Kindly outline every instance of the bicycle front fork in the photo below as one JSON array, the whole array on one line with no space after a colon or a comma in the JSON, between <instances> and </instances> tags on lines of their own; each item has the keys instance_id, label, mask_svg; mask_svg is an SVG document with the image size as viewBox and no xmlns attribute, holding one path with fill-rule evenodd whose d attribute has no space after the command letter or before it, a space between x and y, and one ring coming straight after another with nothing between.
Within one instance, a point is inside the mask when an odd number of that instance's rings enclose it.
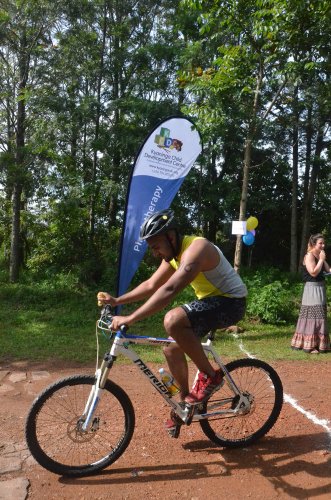
<instances>
[{"instance_id":1,"label":"bicycle front fork","mask_svg":"<svg viewBox=\"0 0 331 500\"><path fill-rule=\"evenodd\" d=\"M96 409L104 387L106 383L108 376L110 370L114 362L114 358L110 354L105 356L103 360L99 369L97 369L95 375L96 379L95 383L92 387L83 413L82 418L83 423L81 426L82 431L86 432L91 426L91 422L93 423L93 417Z\"/></svg>"}]
</instances>

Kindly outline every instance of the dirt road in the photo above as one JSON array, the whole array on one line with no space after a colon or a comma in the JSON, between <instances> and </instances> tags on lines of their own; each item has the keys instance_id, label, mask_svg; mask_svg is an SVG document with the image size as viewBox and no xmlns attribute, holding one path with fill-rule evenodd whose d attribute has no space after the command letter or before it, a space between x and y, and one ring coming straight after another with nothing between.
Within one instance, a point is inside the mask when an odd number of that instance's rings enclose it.
<instances>
[{"instance_id":1,"label":"dirt road","mask_svg":"<svg viewBox=\"0 0 331 500\"><path fill-rule=\"evenodd\" d=\"M251 447L238 450L228 450L217 447L207 440L198 424L183 428L180 437L176 440L169 438L163 428L163 422L168 416L168 411L157 393L153 394L149 385L136 372L135 367L115 365L111 377L126 390L134 404L136 415L136 429L130 446L117 462L97 476L74 480L58 477L41 468L32 458L26 448L24 437L24 425L27 412L35 396L46 386L55 380L74 373L93 373L93 367L76 369L51 365L33 366L22 363L0 366L0 407L1 429L0 456L0 500L20 499L28 498L34 500L71 499L174 499L181 498L194 500L256 498L269 498L328 499L331 494L331 426L330 355L325 355L325 361L273 363L283 382L286 402L277 423L267 436Z\"/></svg>"}]
</instances>

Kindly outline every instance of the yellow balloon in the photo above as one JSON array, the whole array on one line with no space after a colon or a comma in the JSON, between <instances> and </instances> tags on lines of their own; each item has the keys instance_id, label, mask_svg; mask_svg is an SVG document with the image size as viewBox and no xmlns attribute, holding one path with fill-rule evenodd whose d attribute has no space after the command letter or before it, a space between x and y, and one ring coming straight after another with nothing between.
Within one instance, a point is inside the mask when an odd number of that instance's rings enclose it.
<instances>
[{"instance_id":1,"label":"yellow balloon","mask_svg":"<svg viewBox=\"0 0 331 500\"><path fill-rule=\"evenodd\" d=\"M246 224L247 231L250 231L254 229L258 226L258 219L255 217L252 216L247 219Z\"/></svg>"}]
</instances>

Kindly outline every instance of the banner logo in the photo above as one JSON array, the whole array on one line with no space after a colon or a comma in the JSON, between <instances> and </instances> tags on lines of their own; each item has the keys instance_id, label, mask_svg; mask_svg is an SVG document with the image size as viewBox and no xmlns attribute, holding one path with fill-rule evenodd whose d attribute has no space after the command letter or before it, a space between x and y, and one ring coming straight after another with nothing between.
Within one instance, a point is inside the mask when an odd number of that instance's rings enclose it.
<instances>
[{"instance_id":1,"label":"banner logo","mask_svg":"<svg viewBox=\"0 0 331 500\"><path fill-rule=\"evenodd\" d=\"M161 127L160 134L156 134L154 141L158 146L159 147L169 149L176 149L177 151L181 151L183 144L183 142L178 139L174 139L170 137L170 129L163 127Z\"/></svg>"}]
</instances>

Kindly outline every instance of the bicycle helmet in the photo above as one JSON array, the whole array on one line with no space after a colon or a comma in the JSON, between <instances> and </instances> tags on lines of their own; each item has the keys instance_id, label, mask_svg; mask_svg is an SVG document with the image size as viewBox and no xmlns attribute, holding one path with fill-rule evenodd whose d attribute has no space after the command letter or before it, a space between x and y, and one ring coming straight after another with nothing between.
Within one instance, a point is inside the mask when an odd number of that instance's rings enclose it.
<instances>
[{"instance_id":1,"label":"bicycle helmet","mask_svg":"<svg viewBox=\"0 0 331 500\"><path fill-rule=\"evenodd\" d=\"M145 240L153 236L165 233L172 228L176 228L176 224L174 222L174 212L170 209L166 209L155 213L144 221L141 227L140 232L140 239Z\"/></svg>"}]
</instances>

